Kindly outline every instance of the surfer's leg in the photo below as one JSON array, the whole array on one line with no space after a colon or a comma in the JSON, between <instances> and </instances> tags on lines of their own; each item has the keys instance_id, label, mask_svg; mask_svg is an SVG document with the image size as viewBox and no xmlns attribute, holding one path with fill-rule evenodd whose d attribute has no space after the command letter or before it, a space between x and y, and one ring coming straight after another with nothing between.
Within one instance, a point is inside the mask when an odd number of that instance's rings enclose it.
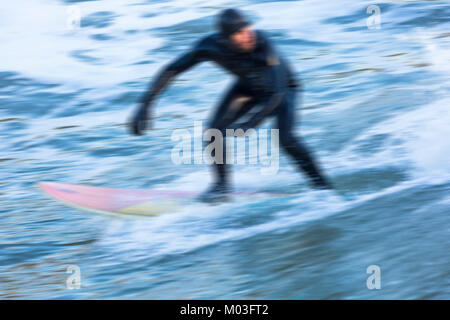
<instances>
[{"instance_id":1,"label":"surfer's leg","mask_svg":"<svg viewBox=\"0 0 450 320\"><path fill-rule=\"evenodd\" d=\"M294 89L290 89L286 95L285 99L279 108L277 116L277 123L279 131L280 144L284 149L295 161L299 168L307 174L311 181L313 186L317 188L328 189L333 188L321 171L317 163L313 156L301 141L301 139L294 134L295 116L295 97L296 93Z\"/></svg>"},{"instance_id":2,"label":"surfer's leg","mask_svg":"<svg viewBox=\"0 0 450 320\"><path fill-rule=\"evenodd\" d=\"M227 189L229 184L229 164L226 164L226 141L225 136L227 127L251 109L255 100L251 97L246 89L238 82L235 82L222 98L208 124L208 128L220 130L222 134L222 156L216 154L214 149L211 155L216 158L213 167L215 178L215 184L219 189L223 188ZM215 139L214 135L208 143L212 143Z\"/></svg>"}]
</instances>

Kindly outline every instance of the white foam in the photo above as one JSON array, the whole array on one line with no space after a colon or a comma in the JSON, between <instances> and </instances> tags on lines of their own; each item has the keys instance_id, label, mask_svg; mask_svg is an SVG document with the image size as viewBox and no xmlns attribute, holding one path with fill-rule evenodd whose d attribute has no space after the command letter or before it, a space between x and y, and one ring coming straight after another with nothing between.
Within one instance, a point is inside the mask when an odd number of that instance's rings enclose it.
<instances>
[{"instance_id":1,"label":"white foam","mask_svg":"<svg viewBox=\"0 0 450 320\"><path fill-rule=\"evenodd\" d=\"M347 145L335 158L338 163L345 163L347 167L362 168L379 167L385 165L414 164L411 173L415 179L427 178L430 183L438 183L448 180L450 176L450 137L450 114L448 110L450 99L444 98L437 101L403 113L381 122L366 130ZM388 135L379 153L372 154L368 157L364 155L359 155L354 151L358 146L358 142L380 134Z\"/></svg>"},{"instance_id":2,"label":"white foam","mask_svg":"<svg viewBox=\"0 0 450 320\"><path fill-rule=\"evenodd\" d=\"M83 17L99 11L112 11L116 16L112 24L101 29L86 27L72 30L67 26L68 14L68 5L59 1L43 0L28 1L20 0L10 4L4 3L0 12L1 42L7 44L7 49L0 52L0 69L18 72L25 76L41 80L80 87L90 87L109 86L141 77L147 77L156 71L159 64L152 66L132 65L136 62L148 59L145 52L163 45L164 40L146 31L150 28L168 26L173 24L198 18L209 14L204 12L197 12L193 6L191 10L186 3L176 12L164 14L163 3L156 4L134 5L135 1L112 0L107 2L89 2L77 3ZM97 64L88 63L74 58L70 53L78 50L98 60ZM114 38L107 41L96 41L89 37L98 33L104 33ZM158 12L157 17L142 18L144 12ZM138 30L136 34L124 34L129 29ZM173 6L181 3L173 1Z\"/></svg>"},{"instance_id":3,"label":"white foam","mask_svg":"<svg viewBox=\"0 0 450 320\"><path fill-rule=\"evenodd\" d=\"M108 224L108 227L100 243L110 248L114 252L127 252L127 255L120 255L122 259L130 260L139 259L145 252L145 256L158 256L188 252L211 244L240 239L275 230L281 230L286 227L292 227L292 225L322 218L341 211L349 205L330 194L319 192L311 192L300 195L298 200L292 203L308 203L311 208L300 213L297 207L280 212L271 219L263 223L241 228L229 227L225 225L232 214L243 214L237 209L244 204L225 204L213 206L194 204L188 206L181 212L164 215L151 219L151 223L143 223L143 221L127 221L115 220Z\"/></svg>"}]
</instances>

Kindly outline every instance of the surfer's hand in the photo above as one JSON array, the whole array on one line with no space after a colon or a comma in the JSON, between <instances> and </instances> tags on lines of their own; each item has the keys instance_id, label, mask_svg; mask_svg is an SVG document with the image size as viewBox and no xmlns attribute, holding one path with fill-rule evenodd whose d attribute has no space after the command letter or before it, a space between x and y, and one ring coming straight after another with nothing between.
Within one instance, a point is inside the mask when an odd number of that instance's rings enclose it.
<instances>
[{"instance_id":1,"label":"surfer's hand","mask_svg":"<svg viewBox=\"0 0 450 320\"><path fill-rule=\"evenodd\" d=\"M138 135L142 135L144 131L148 126L149 118L149 108L146 104L141 104L139 108L133 117L130 123L130 129L132 134Z\"/></svg>"}]
</instances>

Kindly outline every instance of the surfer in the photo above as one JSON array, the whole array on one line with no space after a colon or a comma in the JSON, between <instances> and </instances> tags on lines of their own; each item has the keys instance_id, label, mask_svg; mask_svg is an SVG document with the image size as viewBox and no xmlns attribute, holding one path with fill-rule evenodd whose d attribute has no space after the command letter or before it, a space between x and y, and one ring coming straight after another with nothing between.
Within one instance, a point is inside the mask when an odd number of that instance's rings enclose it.
<instances>
[{"instance_id":1,"label":"surfer","mask_svg":"<svg viewBox=\"0 0 450 320\"><path fill-rule=\"evenodd\" d=\"M225 129L236 129L240 128L244 130L258 126L263 120L269 117L276 117L276 127L279 131L279 137L281 146L294 160L298 167L306 173L310 180L313 187L324 189L331 189L331 185L323 175L312 155L298 137L294 135L296 90L301 89L301 84L296 80L290 67L284 58L279 55L263 31L254 29L248 19L239 11L235 9L226 9L218 14L217 25L218 31L201 39L188 51L164 67L155 78L147 92L143 95L138 108L131 121L130 128L133 134L141 135L146 128L150 113L151 106L158 95L164 90L174 77L201 62L208 61L214 62L235 76L236 80L227 91L218 105L213 116L209 122L208 127L220 130L225 137ZM229 170L225 161L215 161L213 166L215 174L215 182L203 195L204 199L224 196L230 191ZM253 110L256 105L261 107L245 123L235 123L239 118ZM222 159L226 159L225 154L226 150L225 139L223 139ZM212 156L217 160L215 152Z\"/></svg>"}]
</instances>

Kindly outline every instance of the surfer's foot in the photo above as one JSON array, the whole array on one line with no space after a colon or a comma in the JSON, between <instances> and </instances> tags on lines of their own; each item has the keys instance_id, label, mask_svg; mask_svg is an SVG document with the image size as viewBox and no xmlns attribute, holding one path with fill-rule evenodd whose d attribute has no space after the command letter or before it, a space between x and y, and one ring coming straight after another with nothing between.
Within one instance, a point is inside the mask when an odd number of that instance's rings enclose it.
<instances>
[{"instance_id":1,"label":"surfer's foot","mask_svg":"<svg viewBox=\"0 0 450 320\"><path fill-rule=\"evenodd\" d=\"M328 180L322 178L314 181L315 180L312 181L313 187L317 190L325 190L332 191L338 196L344 200L349 201L353 200L354 196L335 188Z\"/></svg>"},{"instance_id":2,"label":"surfer's foot","mask_svg":"<svg viewBox=\"0 0 450 320\"><path fill-rule=\"evenodd\" d=\"M316 179L312 179L312 186L317 190L333 190L335 189L331 183L325 179L323 178L318 178Z\"/></svg>"},{"instance_id":3,"label":"surfer's foot","mask_svg":"<svg viewBox=\"0 0 450 320\"><path fill-rule=\"evenodd\" d=\"M229 186L225 183L218 182L213 184L210 188L200 195L198 199L201 201L206 202L213 202L224 201L228 200L228 195L230 191L230 190Z\"/></svg>"}]
</instances>

